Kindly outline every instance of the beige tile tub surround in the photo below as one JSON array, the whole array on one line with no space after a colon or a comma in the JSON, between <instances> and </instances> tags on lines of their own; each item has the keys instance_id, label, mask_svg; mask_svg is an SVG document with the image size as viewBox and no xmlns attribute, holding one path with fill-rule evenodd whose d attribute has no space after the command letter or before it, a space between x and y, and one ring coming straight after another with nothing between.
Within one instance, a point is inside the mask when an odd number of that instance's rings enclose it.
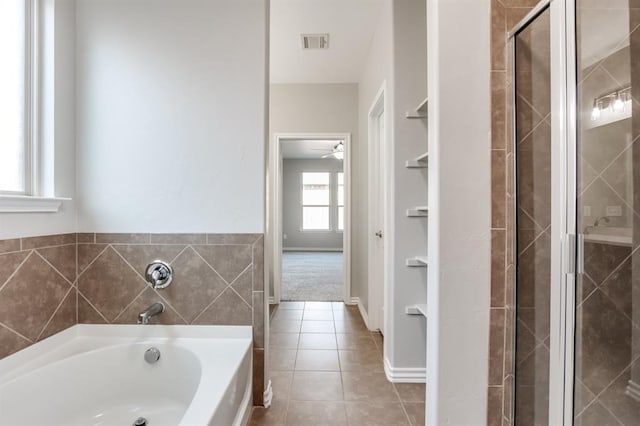
<instances>
[{"instance_id":1,"label":"beige tile tub surround","mask_svg":"<svg viewBox=\"0 0 640 426\"><path fill-rule=\"evenodd\" d=\"M40 237L4 240L0 240L0 359L36 342L76 324L76 238L75 233Z\"/></svg>"},{"instance_id":2,"label":"beige tile tub surround","mask_svg":"<svg viewBox=\"0 0 640 426\"><path fill-rule=\"evenodd\" d=\"M252 325L254 333L254 405L262 405L264 384L264 251L262 234L121 234L80 233L0 241L0 357L4 357L37 341L77 323L135 324L140 311L156 301L163 301L167 310L151 321L166 324L225 325ZM147 286L143 277L146 265L156 259L168 261L174 268L174 280L170 287L157 291Z\"/></svg>"}]
</instances>

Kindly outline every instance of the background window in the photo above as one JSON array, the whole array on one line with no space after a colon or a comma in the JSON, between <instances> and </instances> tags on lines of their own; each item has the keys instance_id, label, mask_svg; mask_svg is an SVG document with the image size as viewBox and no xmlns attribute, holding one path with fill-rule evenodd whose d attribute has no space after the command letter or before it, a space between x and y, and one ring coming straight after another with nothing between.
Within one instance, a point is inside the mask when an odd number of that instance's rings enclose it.
<instances>
[{"instance_id":1,"label":"background window","mask_svg":"<svg viewBox=\"0 0 640 426\"><path fill-rule=\"evenodd\" d=\"M27 126L30 98L27 74L28 68L29 49L26 34L31 27L28 23L27 4L26 0L0 0L0 55L2 62L0 69L0 192L24 194L29 191L27 177L29 157Z\"/></svg>"},{"instance_id":2,"label":"background window","mask_svg":"<svg viewBox=\"0 0 640 426\"><path fill-rule=\"evenodd\" d=\"M344 230L344 172L337 172L337 202L338 230Z\"/></svg>"},{"instance_id":3,"label":"background window","mask_svg":"<svg viewBox=\"0 0 640 426\"><path fill-rule=\"evenodd\" d=\"M302 230L330 230L330 172L302 172Z\"/></svg>"}]
</instances>

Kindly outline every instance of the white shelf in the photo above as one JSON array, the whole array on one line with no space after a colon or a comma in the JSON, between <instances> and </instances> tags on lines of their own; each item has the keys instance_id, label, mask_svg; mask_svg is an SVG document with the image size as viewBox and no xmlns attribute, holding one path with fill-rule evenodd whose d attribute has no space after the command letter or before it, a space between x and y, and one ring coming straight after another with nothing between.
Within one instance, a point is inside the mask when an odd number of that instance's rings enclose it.
<instances>
[{"instance_id":1,"label":"white shelf","mask_svg":"<svg viewBox=\"0 0 640 426\"><path fill-rule=\"evenodd\" d=\"M426 168L428 164L428 153L426 152L411 160L407 160L405 164L407 168Z\"/></svg>"},{"instance_id":2,"label":"white shelf","mask_svg":"<svg viewBox=\"0 0 640 426\"><path fill-rule=\"evenodd\" d=\"M428 265L428 260L426 256L417 256L412 258L406 259L406 266L411 267L423 267Z\"/></svg>"},{"instance_id":3,"label":"white shelf","mask_svg":"<svg viewBox=\"0 0 640 426\"><path fill-rule=\"evenodd\" d=\"M409 119L422 119L427 118L427 114L428 98L426 98L414 109L416 110L408 111L406 113L406 118Z\"/></svg>"},{"instance_id":4,"label":"white shelf","mask_svg":"<svg viewBox=\"0 0 640 426\"><path fill-rule=\"evenodd\" d=\"M415 304L417 305L407 306L406 305L405 312L408 315L423 315L426 319L427 315L427 305L425 304Z\"/></svg>"},{"instance_id":5,"label":"white shelf","mask_svg":"<svg viewBox=\"0 0 640 426\"><path fill-rule=\"evenodd\" d=\"M428 206L417 206L406 210L406 213L407 217L427 217L428 215Z\"/></svg>"}]
</instances>

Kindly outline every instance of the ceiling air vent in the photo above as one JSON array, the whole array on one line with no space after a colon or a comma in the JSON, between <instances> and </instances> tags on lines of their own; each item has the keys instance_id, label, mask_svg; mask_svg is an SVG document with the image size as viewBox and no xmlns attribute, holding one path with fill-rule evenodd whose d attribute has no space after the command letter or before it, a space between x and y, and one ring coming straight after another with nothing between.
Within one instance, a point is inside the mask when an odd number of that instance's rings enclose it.
<instances>
[{"instance_id":1,"label":"ceiling air vent","mask_svg":"<svg viewBox=\"0 0 640 426\"><path fill-rule=\"evenodd\" d=\"M301 34L301 39L302 49L329 49L329 34L325 33L326 34Z\"/></svg>"}]
</instances>

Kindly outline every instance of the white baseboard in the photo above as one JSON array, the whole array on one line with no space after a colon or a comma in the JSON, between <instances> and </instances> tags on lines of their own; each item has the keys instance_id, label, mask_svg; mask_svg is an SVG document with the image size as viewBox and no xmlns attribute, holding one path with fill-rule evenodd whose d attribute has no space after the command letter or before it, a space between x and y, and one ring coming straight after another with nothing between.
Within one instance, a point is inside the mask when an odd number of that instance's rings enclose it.
<instances>
[{"instance_id":1,"label":"white baseboard","mask_svg":"<svg viewBox=\"0 0 640 426\"><path fill-rule=\"evenodd\" d=\"M343 248L322 248L302 247L285 247L282 251L289 252L343 252Z\"/></svg>"},{"instance_id":2,"label":"white baseboard","mask_svg":"<svg viewBox=\"0 0 640 426\"><path fill-rule=\"evenodd\" d=\"M272 383L270 379L267 384L267 388L264 392L263 397L264 407L267 408L271 406L273 395Z\"/></svg>"},{"instance_id":3,"label":"white baseboard","mask_svg":"<svg viewBox=\"0 0 640 426\"><path fill-rule=\"evenodd\" d=\"M402 368L392 367L387 357L384 357L384 368L387 379L393 383L426 383L426 368Z\"/></svg>"},{"instance_id":4,"label":"white baseboard","mask_svg":"<svg viewBox=\"0 0 640 426\"><path fill-rule=\"evenodd\" d=\"M369 320L368 315L364 307L359 298L360 297L352 297L351 299L351 303L357 305L358 309L365 324L368 330L372 330L369 324Z\"/></svg>"},{"instance_id":5,"label":"white baseboard","mask_svg":"<svg viewBox=\"0 0 640 426\"><path fill-rule=\"evenodd\" d=\"M640 402L640 385L636 383L632 380L629 380L628 383L625 393L627 395L635 400L635 401Z\"/></svg>"}]
</instances>

